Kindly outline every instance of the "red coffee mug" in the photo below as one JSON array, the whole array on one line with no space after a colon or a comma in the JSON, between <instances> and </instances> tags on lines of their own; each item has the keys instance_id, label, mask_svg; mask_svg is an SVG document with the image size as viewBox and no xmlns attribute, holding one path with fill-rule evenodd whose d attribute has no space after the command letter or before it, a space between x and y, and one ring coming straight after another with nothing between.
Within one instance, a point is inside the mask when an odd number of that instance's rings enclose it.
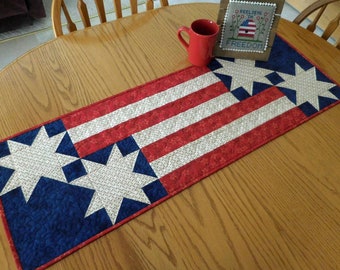
<instances>
[{"instance_id":1,"label":"red coffee mug","mask_svg":"<svg viewBox=\"0 0 340 270\"><path fill-rule=\"evenodd\" d=\"M219 30L219 26L211 20L205 19L200 19L193 22L190 28L183 26L178 29L177 34L178 38L181 43L186 49L188 53L188 57L190 62L194 65L199 66L206 66L211 60L213 56L213 48L214 48ZM189 35L189 44L182 36L183 31Z\"/></svg>"}]
</instances>

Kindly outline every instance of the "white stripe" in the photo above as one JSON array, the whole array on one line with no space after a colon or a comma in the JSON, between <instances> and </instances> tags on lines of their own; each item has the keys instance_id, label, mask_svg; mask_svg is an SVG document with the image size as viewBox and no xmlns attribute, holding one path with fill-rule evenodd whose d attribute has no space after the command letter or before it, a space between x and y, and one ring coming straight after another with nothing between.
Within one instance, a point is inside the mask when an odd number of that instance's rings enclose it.
<instances>
[{"instance_id":1,"label":"white stripe","mask_svg":"<svg viewBox=\"0 0 340 270\"><path fill-rule=\"evenodd\" d=\"M200 90L219 81L219 79L211 71L180 84L161 92L116 110L110 113L92 120L70 129L68 131L73 143L79 142L101 132L116 126L124 122L139 116L164 105Z\"/></svg>"},{"instance_id":2,"label":"white stripe","mask_svg":"<svg viewBox=\"0 0 340 270\"><path fill-rule=\"evenodd\" d=\"M255 24L254 26L240 26L240 29L256 29L256 28Z\"/></svg>"},{"instance_id":3,"label":"white stripe","mask_svg":"<svg viewBox=\"0 0 340 270\"><path fill-rule=\"evenodd\" d=\"M285 97L282 97L230 123L196 140L152 162L151 165L158 177L162 177L192 161L206 154L240 136L248 132L266 122L282 114L295 107L296 106Z\"/></svg>"},{"instance_id":4,"label":"white stripe","mask_svg":"<svg viewBox=\"0 0 340 270\"><path fill-rule=\"evenodd\" d=\"M142 148L167 136L177 131L193 124L238 102L240 102L229 92L228 92L188 110L184 112L173 117L167 119L155 125L136 133L132 135L140 148Z\"/></svg>"}]
</instances>

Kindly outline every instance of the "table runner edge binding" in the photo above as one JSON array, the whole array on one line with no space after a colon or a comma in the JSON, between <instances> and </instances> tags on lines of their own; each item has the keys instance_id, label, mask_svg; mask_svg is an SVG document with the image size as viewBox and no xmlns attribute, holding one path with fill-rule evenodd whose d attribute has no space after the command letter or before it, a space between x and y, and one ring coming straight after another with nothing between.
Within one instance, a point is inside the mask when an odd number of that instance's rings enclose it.
<instances>
[{"instance_id":1,"label":"table runner edge binding","mask_svg":"<svg viewBox=\"0 0 340 270\"><path fill-rule=\"evenodd\" d=\"M0 197L0 218L2 222L9 245L10 249L12 252L13 257L15 264L18 269L22 269L20 259L10 232L9 226L6 218L2 202L1 198Z\"/></svg>"}]
</instances>

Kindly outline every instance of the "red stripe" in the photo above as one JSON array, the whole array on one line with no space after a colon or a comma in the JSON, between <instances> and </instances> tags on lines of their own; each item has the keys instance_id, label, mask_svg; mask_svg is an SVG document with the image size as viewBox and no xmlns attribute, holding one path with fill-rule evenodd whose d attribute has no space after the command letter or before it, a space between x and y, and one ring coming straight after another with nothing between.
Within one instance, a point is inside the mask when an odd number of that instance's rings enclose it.
<instances>
[{"instance_id":1,"label":"red stripe","mask_svg":"<svg viewBox=\"0 0 340 270\"><path fill-rule=\"evenodd\" d=\"M167 175L160 179L167 191L172 195L196 183L202 179L219 170L240 158L295 127L308 119L299 108L294 108L241 136L203 156L191 162Z\"/></svg>"},{"instance_id":2,"label":"red stripe","mask_svg":"<svg viewBox=\"0 0 340 270\"><path fill-rule=\"evenodd\" d=\"M282 92L275 87L272 87L262 92L257 95L235 104L196 123L184 129L178 131L158 141L143 148L142 150L149 163L191 142L196 140L201 137L253 111L283 96Z\"/></svg>"},{"instance_id":3,"label":"red stripe","mask_svg":"<svg viewBox=\"0 0 340 270\"><path fill-rule=\"evenodd\" d=\"M224 93L229 91L221 81L203 89L196 92L151 111L140 116L125 122L110 129L106 130L87 139L75 144L77 150L80 157L86 156L105 147L123 139L133 134L156 124L207 101L212 99Z\"/></svg>"},{"instance_id":4,"label":"red stripe","mask_svg":"<svg viewBox=\"0 0 340 270\"><path fill-rule=\"evenodd\" d=\"M254 34L247 34L239 33L238 36L245 37L253 37L256 35Z\"/></svg>"},{"instance_id":5,"label":"red stripe","mask_svg":"<svg viewBox=\"0 0 340 270\"><path fill-rule=\"evenodd\" d=\"M74 127L99 117L118 109L143 99L147 97L158 93L167 90L167 89L206 73L210 71L207 67L197 67L193 66L159 79L126 91L122 93L99 102L87 107L84 109L77 111L62 118L64 124L67 129Z\"/></svg>"}]
</instances>

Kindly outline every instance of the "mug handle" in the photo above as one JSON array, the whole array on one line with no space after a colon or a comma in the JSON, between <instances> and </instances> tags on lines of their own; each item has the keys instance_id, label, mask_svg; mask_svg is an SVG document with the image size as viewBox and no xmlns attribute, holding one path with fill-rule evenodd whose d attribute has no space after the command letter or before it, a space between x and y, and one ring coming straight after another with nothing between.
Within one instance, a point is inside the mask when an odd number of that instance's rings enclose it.
<instances>
[{"instance_id":1,"label":"mug handle","mask_svg":"<svg viewBox=\"0 0 340 270\"><path fill-rule=\"evenodd\" d=\"M191 29L185 26L183 26L179 28L177 32L177 35L179 40L183 46L187 49L188 49L189 45L184 39L182 36L182 33L183 31L188 33L189 34L190 34L189 30Z\"/></svg>"}]
</instances>

